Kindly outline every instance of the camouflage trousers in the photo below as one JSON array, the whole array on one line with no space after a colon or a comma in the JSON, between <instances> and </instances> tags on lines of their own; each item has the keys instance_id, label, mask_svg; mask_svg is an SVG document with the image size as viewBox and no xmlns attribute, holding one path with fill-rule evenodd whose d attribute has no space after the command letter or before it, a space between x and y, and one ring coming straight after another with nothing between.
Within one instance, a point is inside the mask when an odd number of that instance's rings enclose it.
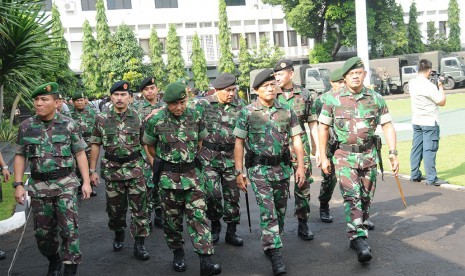
<instances>
[{"instance_id":1,"label":"camouflage trousers","mask_svg":"<svg viewBox=\"0 0 465 276\"><path fill-rule=\"evenodd\" d=\"M350 240L360 237L368 237L368 230L363 226L363 222L369 218L370 205L375 192L377 172L376 165L365 168L356 168L345 158L341 158L336 155L334 160L335 170L335 174L339 183L340 189L344 202L345 215L347 226L347 234Z\"/></svg>"},{"instance_id":2,"label":"camouflage trousers","mask_svg":"<svg viewBox=\"0 0 465 276\"><path fill-rule=\"evenodd\" d=\"M118 181L106 181L106 209L109 219L108 227L113 231L123 231L127 226L126 219L126 215L128 208L128 203L131 216L130 232L133 237L144 237L149 235L149 229L147 207L147 197L144 177Z\"/></svg>"},{"instance_id":3,"label":"camouflage trousers","mask_svg":"<svg viewBox=\"0 0 465 276\"><path fill-rule=\"evenodd\" d=\"M76 198L75 189L63 189L63 192L59 195L51 197L31 197L31 210L33 215L35 235L39 249L42 255L49 257L59 252L62 257L63 262L69 264L80 264L82 260L82 255L79 248L78 215L78 210L76 202ZM59 235L63 239L60 247Z\"/></svg>"},{"instance_id":4,"label":"camouflage trousers","mask_svg":"<svg viewBox=\"0 0 465 276\"><path fill-rule=\"evenodd\" d=\"M83 182L83 179L78 166L76 165L75 169L75 173L79 180L80 184L77 186L82 186ZM85 152L88 164L89 164L90 156L90 150L88 150ZM75 157L75 161L77 165L77 161ZM92 185L94 184L92 183L91 183Z\"/></svg>"},{"instance_id":5,"label":"camouflage trousers","mask_svg":"<svg viewBox=\"0 0 465 276\"><path fill-rule=\"evenodd\" d=\"M260 210L260 218L261 240L264 251L265 250L282 247L281 233L284 231L284 221L287 205L288 188L291 180L289 178L277 181L271 181L266 179L263 175L257 174L250 174L250 181L255 194L256 200ZM250 172L254 170L249 170Z\"/></svg>"},{"instance_id":6,"label":"camouflage trousers","mask_svg":"<svg viewBox=\"0 0 465 276\"><path fill-rule=\"evenodd\" d=\"M326 174L322 171L321 175L323 176L323 179L321 183L320 189L320 193L318 198L320 202L320 206L327 206L329 203L332 197L337 181L337 179L335 175L335 169L334 164L330 158L331 168L331 172L330 174Z\"/></svg>"},{"instance_id":7,"label":"camouflage trousers","mask_svg":"<svg viewBox=\"0 0 465 276\"><path fill-rule=\"evenodd\" d=\"M144 170L144 176L147 188L147 198L148 216L151 217L152 212L156 209L161 207L161 203L158 186L158 183L153 183L153 172L151 166L146 162L145 161Z\"/></svg>"},{"instance_id":8,"label":"camouflage trousers","mask_svg":"<svg viewBox=\"0 0 465 276\"><path fill-rule=\"evenodd\" d=\"M160 195L162 204L164 224L163 226L165 239L169 248L173 250L178 248L182 248L184 244L183 233L183 218L185 215L189 235L195 252L199 254L213 254L214 252L211 233L205 213L206 206L205 199L205 193L197 186L188 190L172 189L160 189Z\"/></svg>"},{"instance_id":9,"label":"camouflage trousers","mask_svg":"<svg viewBox=\"0 0 465 276\"><path fill-rule=\"evenodd\" d=\"M236 177L234 171L234 167L224 168L206 166L204 169L206 180L207 210L207 217L211 220L219 220L222 218L227 224L232 222L238 224L240 223L240 206L239 202L240 198L240 194L239 189L236 183ZM222 199L224 200L224 207L222 206Z\"/></svg>"},{"instance_id":10,"label":"camouflage trousers","mask_svg":"<svg viewBox=\"0 0 465 276\"><path fill-rule=\"evenodd\" d=\"M301 135L304 151L305 177L305 181L302 187L298 187L297 181L294 181L295 210L294 215L299 219L308 219L310 215L310 184L314 182L312 176L312 168L310 156L311 151L310 149L309 140L307 135ZM292 164L294 171L294 176L297 169L297 162L293 162ZM296 156L293 156L293 159L296 159Z\"/></svg>"}]
</instances>

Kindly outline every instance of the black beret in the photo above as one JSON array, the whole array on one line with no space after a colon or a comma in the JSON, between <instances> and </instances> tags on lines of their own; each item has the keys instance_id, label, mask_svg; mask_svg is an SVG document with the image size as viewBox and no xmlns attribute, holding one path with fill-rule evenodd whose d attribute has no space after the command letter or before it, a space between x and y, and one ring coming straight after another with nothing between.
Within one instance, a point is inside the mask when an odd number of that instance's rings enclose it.
<instances>
[{"instance_id":1,"label":"black beret","mask_svg":"<svg viewBox=\"0 0 465 276\"><path fill-rule=\"evenodd\" d=\"M147 86L156 84L155 83L155 78L153 77L148 77L143 80L142 81L139 86L138 88L138 92L139 90L140 92Z\"/></svg>"},{"instance_id":2,"label":"black beret","mask_svg":"<svg viewBox=\"0 0 465 276\"><path fill-rule=\"evenodd\" d=\"M276 64L273 70L275 72L281 71L281 70L289 68L293 69L293 64L291 60L285 59L280 59Z\"/></svg>"},{"instance_id":3,"label":"black beret","mask_svg":"<svg viewBox=\"0 0 465 276\"><path fill-rule=\"evenodd\" d=\"M187 92L186 90L187 86L179 82L175 82L170 84L165 88L165 92L163 95L163 101L167 103L173 103L183 99L187 96Z\"/></svg>"},{"instance_id":4,"label":"black beret","mask_svg":"<svg viewBox=\"0 0 465 276\"><path fill-rule=\"evenodd\" d=\"M112 94L116 91L128 91L129 93L130 88L130 86L129 82L122 80L115 82L110 89L110 94Z\"/></svg>"},{"instance_id":5,"label":"black beret","mask_svg":"<svg viewBox=\"0 0 465 276\"><path fill-rule=\"evenodd\" d=\"M275 79L273 72L273 70L268 68L263 70L259 73L258 73L253 82L252 87L256 90L260 85L266 81Z\"/></svg>"},{"instance_id":6,"label":"black beret","mask_svg":"<svg viewBox=\"0 0 465 276\"><path fill-rule=\"evenodd\" d=\"M229 73L222 73L211 83L214 88L218 89L222 89L236 84L236 78L233 74Z\"/></svg>"},{"instance_id":7,"label":"black beret","mask_svg":"<svg viewBox=\"0 0 465 276\"><path fill-rule=\"evenodd\" d=\"M343 66L342 75L345 76L350 70L360 68L364 68L364 66L363 62L360 57L352 57L345 62Z\"/></svg>"}]
</instances>

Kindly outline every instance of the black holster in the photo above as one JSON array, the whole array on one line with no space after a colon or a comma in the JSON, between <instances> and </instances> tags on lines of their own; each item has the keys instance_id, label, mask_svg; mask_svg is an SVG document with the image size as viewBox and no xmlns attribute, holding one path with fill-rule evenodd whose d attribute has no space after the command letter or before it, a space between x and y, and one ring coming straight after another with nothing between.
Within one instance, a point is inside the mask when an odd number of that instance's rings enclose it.
<instances>
[{"instance_id":1,"label":"black holster","mask_svg":"<svg viewBox=\"0 0 465 276\"><path fill-rule=\"evenodd\" d=\"M373 142L375 147L377 151L377 155L379 160L379 166L381 171L382 177L383 182L384 180L384 172L382 158L381 150L382 148L382 140L380 136L376 135L374 136L373 137Z\"/></svg>"},{"instance_id":2,"label":"black holster","mask_svg":"<svg viewBox=\"0 0 465 276\"><path fill-rule=\"evenodd\" d=\"M157 187L160 180L161 173L163 165L163 160L156 156L155 155L152 168L153 174L153 184Z\"/></svg>"}]
</instances>

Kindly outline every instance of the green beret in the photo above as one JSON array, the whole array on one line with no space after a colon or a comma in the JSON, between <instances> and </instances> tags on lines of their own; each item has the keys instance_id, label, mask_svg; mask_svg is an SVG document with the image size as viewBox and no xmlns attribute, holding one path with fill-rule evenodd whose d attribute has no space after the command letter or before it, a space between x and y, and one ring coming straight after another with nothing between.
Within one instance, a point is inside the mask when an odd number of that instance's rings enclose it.
<instances>
[{"instance_id":1,"label":"green beret","mask_svg":"<svg viewBox=\"0 0 465 276\"><path fill-rule=\"evenodd\" d=\"M84 94L82 93L84 92L77 92L73 94L72 99L73 101L83 98L85 98Z\"/></svg>"},{"instance_id":2,"label":"green beret","mask_svg":"<svg viewBox=\"0 0 465 276\"><path fill-rule=\"evenodd\" d=\"M334 70L333 71L330 75L330 81L335 82L340 81L338 80L343 80L344 78L342 74L343 70L343 68L338 68Z\"/></svg>"},{"instance_id":3,"label":"green beret","mask_svg":"<svg viewBox=\"0 0 465 276\"><path fill-rule=\"evenodd\" d=\"M181 77L183 78L179 78L175 81L178 83L185 84L183 85L188 85L189 79L185 77Z\"/></svg>"},{"instance_id":4,"label":"green beret","mask_svg":"<svg viewBox=\"0 0 465 276\"><path fill-rule=\"evenodd\" d=\"M218 75L216 79L211 83L214 88L218 89L222 89L236 84L236 78L233 74L229 73L223 73L219 75Z\"/></svg>"},{"instance_id":5,"label":"green beret","mask_svg":"<svg viewBox=\"0 0 465 276\"><path fill-rule=\"evenodd\" d=\"M276 64L273 70L275 72L277 72L288 68L293 69L293 64L291 60L285 59L280 59Z\"/></svg>"},{"instance_id":6,"label":"green beret","mask_svg":"<svg viewBox=\"0 0 465 276\"><path fill-rule=\"evenodd\" d=\"M155 78L153 77L148 77L144 79L140 84L138 88L138 91L142 92L142 90L147 86L156 84L155 83Z\"/></svg>"},{"instance_id":7,"label":"green beret","mask_svg":"<svg viewBox=\"0 0 465 276\"><path fill-rule=\"evenodd\" d=\"M130 88L130 86L129 82L122 80L115 82L110 89L110 94L112 94L116 91L128 91L129 93Z\"/></svg>"},{"instance_id":8,"label":"green beret","mask_svg":"<svg viewBox=\"0 0 465 276\"><path fill-rule=\"evenodd\" d=\"M266 81L275 79L273 72L273 70L268 68L263 70L259 73L258 73L253 82L252 86L256 91L260 85Z\"/></svg>"},{"instance_id":9,"label":"green beret","mask_svg":"<svg viewBox=\"0 0 465 276\"><path fill-rule=\"evenodd\" d=\"M350 70L360 68L364 68L364 65L362 59L359 57L352 57L345 62L342 68L342 75L345 76Z\"/></svg>"},{"instance_id":10,"label":"green beret","mask_svg":"<svg viewBox=\"0 0 465 276\"><path fill-rule=\"evenodd\" d=\"M48 83L42 84L42 85L38 87L32 92L31 97L32 98L34 98L40 95L46 95L57 94L59 93L58 88L58 84L54 82L50 82Z\"/></svg>"},{"instance_id":11,"label":"green beret","mask_svg":"<svg viewBox=\"0 0 465 276\"><path fill-rule=\"evenodd\" d=\"M186 90L187 86L183 84L178 82L175 82L170 84L165 88L165 92L163 96L163 101L167 103L173 103L183 99L187 96L187 94Z\"/></svg>"}]
</instances>

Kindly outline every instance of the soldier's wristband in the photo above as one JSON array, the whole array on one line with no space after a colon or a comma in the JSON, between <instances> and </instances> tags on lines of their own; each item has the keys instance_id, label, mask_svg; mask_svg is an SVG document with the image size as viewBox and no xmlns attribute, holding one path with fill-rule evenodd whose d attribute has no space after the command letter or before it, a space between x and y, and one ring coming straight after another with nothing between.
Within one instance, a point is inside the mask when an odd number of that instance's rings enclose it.
<instances>
[{"instance_id":1,"label":"soldier's wristband","mask_svg":"<svg viewBox=\"0 0 465 276\"><path fill-rule=\"evenodd\" d=\"M90 169L89 172L91 174L96 173L96 170Z\"/></svg>"},{"instance_id":2,"label":"soldier's wristband","mask_svg":"<svg viewBox=\"0 0 465 276\"><path fill-rule=\"evenodd\" d=\"M19 186L23 186L24 185L23 182L13 182L12 186L13 186L14 189Z\"/></svg>"},{"instance_id":3,"label":"soldier's wristband","mask_svg":"<svg viewBox=\"0 0 465 276\"><path fill-rule=\"evenodd\" d=\"M393 154L397 156L398 155L398 151L396 150L389 150L389 154Z\"/></svg>"},{"instance_id":4,"label":"soldier's wristband","mask_svg":"<svg viewBox=\"0 0 465 276\"><path fill-rule=\"evenodd\" d=\"M10 167L7 166L4 166L3 165L2 170L6 170Z\"/></svg>"}]
</instances>

